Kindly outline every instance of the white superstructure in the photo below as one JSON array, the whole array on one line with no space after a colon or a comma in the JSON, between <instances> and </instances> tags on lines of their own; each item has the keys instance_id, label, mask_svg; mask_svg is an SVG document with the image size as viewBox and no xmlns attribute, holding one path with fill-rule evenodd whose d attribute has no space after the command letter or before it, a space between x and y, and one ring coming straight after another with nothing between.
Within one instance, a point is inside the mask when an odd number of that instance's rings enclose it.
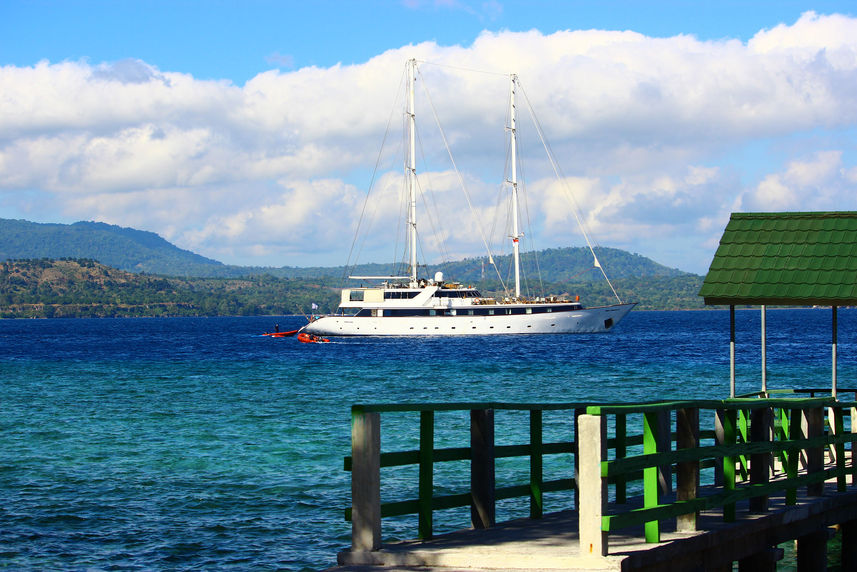
<instances>
[{"instance_id":1,"label":"white superstructure","mask_svg":"<svg viewBox=\"0 0 857 572\"><path fill-rule=\"evenodd\" d=\"M483 297L476 289L453 282L445 282L439 271L433 279L419 279L417 271L417 201L414 88L416 77L416 61L408 61L408 92L406 118L408 129L408 151L405 169L408 188L407 227L410 272L408 276L394 277L350 277L354 279L379 282L377 286L343 289L338 313L316 318L303 329L309 333L326 336L396 336L585 333L605 332L617 324L636 304L626 303L585 309L579 302L554 298L522 298L520 291L519 226L518 217L518 187L516 165L516 124L515 91L517 76L511 75L509 132L511 140L512 167L510 181L512 198L512 240L515 282L514 293L507 298L497 299ZM596 257L595 266L600 267Z\"/></svg>"}]
</instances>

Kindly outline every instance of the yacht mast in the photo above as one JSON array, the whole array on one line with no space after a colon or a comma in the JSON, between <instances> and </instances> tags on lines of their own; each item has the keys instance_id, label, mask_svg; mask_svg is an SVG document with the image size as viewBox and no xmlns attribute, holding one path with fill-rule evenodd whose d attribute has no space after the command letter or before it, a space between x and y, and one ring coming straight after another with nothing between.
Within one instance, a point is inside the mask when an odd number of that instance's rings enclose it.
<instances>
[{"instance_id":1,"label":"yacht mast","mask_svg":"<svg viewBox=\"0 0 857 572\"><path fill-rule=\"evenodd\" d=\"M415 139L415 101L416 59L410 59L408 63L408 105L407 112L409 147L409 153L407 169L409 210L408 215L408 240L410 260L410 273L411 287L417 287L417 242L416 219L416 162Z\"/></svg>"},{"instance_id":2,"label":"yacht mast","mask_svg":"<svg viewBox=\"0 0 857 572\"><path fill-rule=\"evenodd\" d=\"M512 210L513 224L511 237L513 245L513 252L515 279L515 298L520 298L520 264L519 239L522 235L519 231L518 194L516 169L517 165L516 153L517 149L516 136L516 116L515 93L517 78L517 74L511 74L510 79L510 125L508 129L510 132L511 156L511 178L510 182L512 189Z\"/></svg>"}]
</instances>

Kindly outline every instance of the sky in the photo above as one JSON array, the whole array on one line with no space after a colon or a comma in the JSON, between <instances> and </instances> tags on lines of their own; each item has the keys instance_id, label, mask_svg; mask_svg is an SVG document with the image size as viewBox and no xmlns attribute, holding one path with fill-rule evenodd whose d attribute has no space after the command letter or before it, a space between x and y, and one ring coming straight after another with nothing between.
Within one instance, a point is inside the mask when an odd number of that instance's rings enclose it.
<instances>
[{"instance_id":1,"label":"sky","mask_svg":"<svg viewBox=\"0 0 857 572\"><path fill-rule=\"evenodd\" d=\"M419 59L417 116L420 123L420 214L421 260L428 263L485 254L484 241L495 254L508 252L506 142L509 73L518 74L522 88L517 104L522 154L540 150L539 128L555 157L556 170L543 154L522 160L524 243L538 249L584 245L575 214L593 243L641 254L667 266L704 275L731 212L857 210L857 5L852 1L535 0L269 1L38 1L0 0L0 217L55 224L92 220L155 232L179 246L228 264L274 266L331 266L357 262L388 262L402 258L401 183L401 82L406 60ZM456 162L445 161L444 137Z\"/></svg>"}]
</instances>

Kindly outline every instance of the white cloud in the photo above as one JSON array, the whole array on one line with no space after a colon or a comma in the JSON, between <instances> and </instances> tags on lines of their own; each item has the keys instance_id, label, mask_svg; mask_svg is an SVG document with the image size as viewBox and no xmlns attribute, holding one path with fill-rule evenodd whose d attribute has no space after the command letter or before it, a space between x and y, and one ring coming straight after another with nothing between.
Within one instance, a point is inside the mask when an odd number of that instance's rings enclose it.
<instances>
[{"instance_id":1,"label":"white cloud","mask_svg":"<svg viewBox=\"0 0 857 572\"><path fill-rule=\"evenodd\" d=\"M820 151L813 153L810 157L797 159L789 163L784 171L767 175L755 188L749 190L741 198L741 210L754 211L825 210L857 210L857 194L854 187L855 181L851 170L845 168L842 161L842 151Z\"/></svg>"},{"instance_id":2,"label":"white cloud","mask_svg":"<svg viewBox=\"0 0 857 572\"><path fill-rule=\"evenodd\" d=\"M0 67L0 216L31 216L35 191L43 219L95 219L151 230L208 256L242 264L338 264L344 262L380 142L391 119L388 143L399 144L400 110L390 114L406 60L413 57L442 65L422 64L418 92L427 88L473 198L477 219L486 220L499 210L496 188L502 179L507 83L502 75L471 73L464 69L519 73L524 86L521 98L531 101L589 228L600 243L650 255L663 263L703 273L730 210L853 209L857 168L845 148L857 127L857 18L807 13L795 23L761 31L746 44L736 40L701 41L691 36L652 38L629 31L484 32L469 46L439 46L430 42L392 49L358 65L267 71L239 87L227 81L205 81L130 59L112 63L64 62ZM549 165L542 158L527 164L531 235L543 247L582 243L573 233L566 191L551 181ZM391 237L381 238L381 224L397 225L400 186L386 173L402 169L384 162L376 190L381 204L375 213L372 238L364 246L364 261L388 261ZM436 216L451 256L481 254L478 241L464 242L475 226L464 202L443 200ZM436 135L425 134L421 142L430 161L431 185L447 198L455 180ZM521 125L523 147L538 149L541 143ZM433 110L424 104L418 110L421 123L432 123ZM742 150L762 146L765 150L742 159ZM469 5L452 2L438 7L451 10ZM528 113L523 102L518 106L522 125ZM488 2L481 7L487 14L499 5ZM680 235L682 248L666 246Z\"/></svg>"}]
</instances>

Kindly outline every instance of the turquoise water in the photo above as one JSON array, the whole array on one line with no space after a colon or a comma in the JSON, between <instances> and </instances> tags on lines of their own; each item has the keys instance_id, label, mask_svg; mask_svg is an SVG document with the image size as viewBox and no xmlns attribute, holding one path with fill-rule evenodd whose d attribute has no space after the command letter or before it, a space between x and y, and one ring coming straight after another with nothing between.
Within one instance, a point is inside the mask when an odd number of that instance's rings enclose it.
<instances>
[{"instance_id":1,"label":"turquoise water","mask_svg":"<svg viewBox=\"0 0 857 572\"><path fill-rule=\"evenodd\" d=\"M51 320L0 320L0 498L0 566L12 569L179 570L235 568L314 570L334 565L336 552L348 546L351 526L341 517L350 500L349 474L342 470L342 458L350 452L350 405L361 402L468 401L619 401L728 396L728 311L704 312L633 312L610 334L440 339L357 339L328 344L305 344L259 336L279 322L281 330L299 326L303 318L262 318ZM830 310L768 310L769 387L827 387L830 380ZM759 311L738 311L738 392L759 389ZM839 385L855 386L857 310L840 310ZM391 528L396 537L415 533L412 521Z\"/></svg>"}]
</instances>

